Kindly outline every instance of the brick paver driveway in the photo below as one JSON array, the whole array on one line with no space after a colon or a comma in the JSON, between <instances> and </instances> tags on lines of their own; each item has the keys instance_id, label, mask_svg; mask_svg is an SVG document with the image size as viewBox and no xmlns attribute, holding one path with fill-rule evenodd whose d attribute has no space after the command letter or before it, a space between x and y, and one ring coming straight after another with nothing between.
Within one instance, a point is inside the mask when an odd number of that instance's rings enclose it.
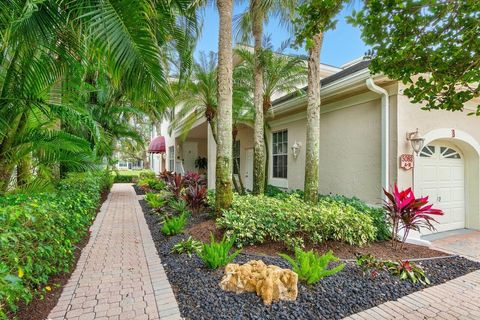
<instances>
[{"instance_id":1,"label":"brick paver driveway","mask_svg":"<svg viewBox=\"0 0 480 320\"><path fill-rule=\"evenodd\" d=\"M457 254L480 261L480 231L476 230L468 230L464 229L464 230L453 232L450 234L444 232L445 236L439 237L431 240L433 248Z\"/></svg>"},{"instance_id":2,"label":"brick paver driveway","mask_svg":"<svg viewBox=\"0 0 480 320\"><path fill-rule=\"evenodd\" d=\"M49 315L50 319L84 320L89 319L179 319L180 315L176 301L153 242L135 193L131 184L115 184L91 228L91 237L87 245L83 250L77 265L56 306Z\"/></svg>"}]
</instances>

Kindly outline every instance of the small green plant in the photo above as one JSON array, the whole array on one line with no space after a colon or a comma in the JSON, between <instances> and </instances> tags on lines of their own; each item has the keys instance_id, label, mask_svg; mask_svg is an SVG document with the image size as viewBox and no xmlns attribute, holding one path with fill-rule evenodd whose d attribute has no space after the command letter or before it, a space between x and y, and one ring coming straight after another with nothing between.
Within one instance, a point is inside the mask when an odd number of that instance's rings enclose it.
<instances>
[{"instance_id":1,"label":"small green plant","mask_svg":"<svg viewBox=\"0 0 480 320\"><path fill-rule=\"evenodd\" d=\"M147 193L145 196L145 200L149 205L151 207L154 209L158 209L164 206L165 206L166 202L167 202L165 198L161 195L163 194L155 193Z\"/></svg>"},{"instance_id":2,"label":"small green plant","mask_svg":"<svg viewBox=\"0 0 480 320\"><path fill-rule=\"evenodd\" d=\"M339 259L333 255L332 251L328 251L325 255L320 255L312 251L304 251L296 247L295 252L295 259L285 254L278 254L292 265L293 271L297 273L300 279L310 285L316 283L321 279L335 274L340 271L345 267L345 264L341 264L335 267L328 269L330 263L339 261Z\"/></svg>"},{"instance_id":3,"label":"small green plant","mask_svg":"<svg viewBox=\"0 0 480 320\"><path fill-rule=\"evenodd\" d=\"M369 271L371 272L372 278L376 277L379 271L383 270L388 272L393 275L400 277L401 280L408 280L415 284L419 282L425 285L430 284L430 280L426 277L425 272L420 266L407 260L391 261L390 260L384 261L376 259L373 255L369 254L362 255L357 255L356 260L358 266L361 267L364 272Z\"/></svg>"},{"instance_id":4,"label":"small green plant","mask_svg":"<svg viewBox=\"0 0 480 320\"><path fill-rule=\"evenodd\" d=\"M178 199L173 198L168 202L168 206L174 210L180 213L188 212L187 204L186 201L180 198Z\"/></svg>"},{"instance_id":5,"label":"small green plant","mask_svg":"<svg viewBox=\"0 0 480 320\"><path fill-rule=\"evenodd\" d=\"M169 218L165 218L161 231L164 234L168 236L172 236L178 234L182 232L186 224L188 216L185 212L179 216Z\"/></svg>"},{"instance_id":6,"label":"small green plant","mask_svg":"<svg viewBox=\"0 0 480 320\"><path fill-rule=\"evenodd\" d=\"M197 253L201 250L202 246L201 242L194 239L190 236L189 238L185 239L182 240L178 242L173 246L172 251L174 253L180 254L185 253L190 257L191 257L193 253Z\"/></svg>"},{"instance_id":7,"label":"small green plant","mask_svg":"<svg viewBox=\"0 0 480 320\"><path fill-rule=\"evenodd\" d=\"M389 261L385 262L386 269L392 274L398 276L402 280L408 280L415 284L419 282L425 285L430 284L430 280L426 277L425 272L420 266L407 260L402 261Z\"/></svg>"},{"instance_id":8,"label":"small green plant","mask_svg":"<svg viewBox=\"0 0 480 320\"><path fill-rule=\"evenodd\" d=\"M235 241L235 237L227 239L225 234L220 242L216 242L212 233L210 234L211 240L209 244L203 244L201 250L197 253L198 257L202 260L207 267L211 269L216 269L220 267L224 266L232 261L241 251L241 249L236 250L233 254L230 254L230 250L231 250Z\"/></svg>"}]
</instances>

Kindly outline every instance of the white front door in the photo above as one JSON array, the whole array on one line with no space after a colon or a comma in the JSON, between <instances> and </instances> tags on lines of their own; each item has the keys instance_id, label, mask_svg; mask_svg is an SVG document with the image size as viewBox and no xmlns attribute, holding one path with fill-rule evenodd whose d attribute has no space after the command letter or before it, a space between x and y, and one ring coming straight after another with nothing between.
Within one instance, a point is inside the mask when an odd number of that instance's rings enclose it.
<instances>
[{"instance_id":1,"label":"white front door","mask_svg":"<svg viewBox=\"0 0 480 320\"><path fill-rule=\"evenodd\" d=\"M434 217L439 223L434 225L437 231L444 231L465 228L465 169L463 156L456 147L444 142L434 142L424 147L417 158L416 183L415 192L416 196L429 196L429 202L434 204L434 208L442 209L445 212L443 216ZM425 234L430 232L421 232Z\"/></svg>"},{"instance_id":2,"label":"white front door","mask_svg":"<svg viewBox=\"0 0 480 320\"><path fill-rule=\"evenodd\" d=\"M185 172L193 171L197 171L195 168L195 162L198 156L198 144L197 142L192 142L187 141L182 144L183 151L183 165Z\"/></svg>"},{"instance_id":3,"label":"white front door","mask_svg":"<svg viewBox=\"0 0 480 320\"><path fill-rule=\"evenodd\" d=\"M253 165L254 151L251 147L250 149L246 149L245 164L246 164L245 177L244 182L245 180L245 187L246 189L251 191L253 188Z\"/></svg>"}]
</instances>

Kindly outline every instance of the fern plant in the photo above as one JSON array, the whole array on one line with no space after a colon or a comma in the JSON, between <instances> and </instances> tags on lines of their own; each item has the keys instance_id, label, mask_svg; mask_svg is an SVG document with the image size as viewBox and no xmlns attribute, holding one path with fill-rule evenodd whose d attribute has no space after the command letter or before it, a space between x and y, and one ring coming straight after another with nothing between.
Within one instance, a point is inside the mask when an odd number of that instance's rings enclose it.
<instances>
[{"instance_id":1,"label":"fern plant","mask_svg":"<svg viewBox=\"0 0 480 320\"><path fill-rule=\"evenodd\" d=\"M151 207L154 209L159 209L166 205L167 200L166 199L162 194L158 193L147 193L145 196L145 200L149 205Z\"/></svg>"},{"instance_id":2,"label":"fern plant","mask_svg":"<svg viewBox=\"0 0 480 320\"><path fill-rule=\"evenodd\" d=\"M172 236L178 234L182 232L185 226L187 221L188 216L187 212L180 215L180 216L168 218L165 218L161 231L164 234L168 236Z\"/></svg>"},{"instance_id":3,"label":"fern plant","mask_svg":"<svg viewBox=\"0 0 480 320\"><path fill-rule=\"evenodd\" d=\"M328 269L330 263L339 261L339 259L330 251L323 255L319 255L312 250L308 251L304 251L298 248L295 251L295 259L285 254L278 254L292 265L293 271L297 273L300 279L310 285L316 283L321 279L335 274L340 271L345 267L345 264L341 264L333 268Z\"/></svg>"},{"instance_id":4,"label":"fern plant","mask_svg":"<svg viewBox=\"0 0 480 320\"><path fill-rule=\"evenodd\" d=\"M169 207L178 212L181 214L181 213L188 212L187 204L186 201L180 198L178 199L173 198L169 201L168 205Z\"/></svg>"},{"instance_id":5,"label":"fern plant","mask_svg":"<svg viewBox=\"0 0 480 320\"><path fill-rule=\"evenodd\" d=\"M178 242L173 246L172 251L174 253L180 254L185 253L190 257L191 257L193 253L197 253L202 247L202 243L199 241L194 239L190 236L189 238L185 239L182 240Z\"/></svg>"},{"instance_id":6,"label":"fern plant","mask_svg":"<svg viewBox=\"0 0 480 320\"><path fill-rule=\"evenodd\" d=\"M236 250L234 253L230 254L230 250L231 250L236 239L234 238L227 239L225 234L220 242L216 242L212 233L210 234L211 240L209 244L203 244L201 250L196 254L204 263L208 268L212 269L216 269L229 263L241 252L241 249Z\"/></svg>"}]
</instances>

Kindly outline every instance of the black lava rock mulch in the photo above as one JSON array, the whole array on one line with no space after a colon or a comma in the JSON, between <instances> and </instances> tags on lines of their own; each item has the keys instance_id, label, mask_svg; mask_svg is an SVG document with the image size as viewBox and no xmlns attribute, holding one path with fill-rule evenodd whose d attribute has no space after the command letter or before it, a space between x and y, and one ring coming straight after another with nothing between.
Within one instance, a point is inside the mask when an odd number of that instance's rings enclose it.
<instances>
[{"instance_id":1,"label":"black lava rock mulch","mask_svg":"<svg viewBox=\"0 0 480 320\"><path fill-rule=\"evenodd\" d=\"M182 316L188 319L340 319L349 315L404 296L424 288L421 284L415 285L408 281L404 281L383 271L374 279L364 273L353 263L348 263L343 271L333 276L323 279L313 286L309 286L299 283L299 292L297 300L293 302L280 301L266 307L258 296L252 293L237 294L220 290L219 283L223 275L223 269L213 270L206 269L196 255L189 258L186 254L180 255L170 253L172 246L187 236L181 235L166 238L160 231L160 217L149 213L150 209L144 201L140 201L155 244L176 297ZM449 257L444 259L425 260L417 263L422 265L433 285L440 284L480 268L480 264L460 257ZM286 268L291 267L281 257L260 257L266 264L273 264ZM243 263L253 259L258 260L259 256L248 254L240 254L234 262Z\"/></svg>"},{"instance_id":2,"label":"black lava rock mulch","mask_svg":"<svg viewBox=\"0 0 480 320\"><path fill-rule=\"evenodd\" d=\"M138 185L134 184L133 187L137 195L145 195L145 192L143 190L138 187Z\"/></svg>"}]
</instances>

